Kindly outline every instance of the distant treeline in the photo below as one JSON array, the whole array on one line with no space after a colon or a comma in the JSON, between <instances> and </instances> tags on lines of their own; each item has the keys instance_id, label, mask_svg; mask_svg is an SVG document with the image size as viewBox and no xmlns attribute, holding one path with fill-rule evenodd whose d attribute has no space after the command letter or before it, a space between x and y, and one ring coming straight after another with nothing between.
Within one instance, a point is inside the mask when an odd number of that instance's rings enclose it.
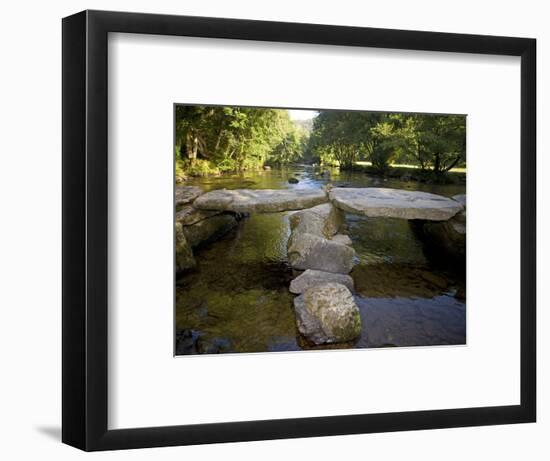
<instances>
[{"instance_id":1,"label":"distant treeline","mask_svg":"<svg viewBox=\"0 0 550 461\"><path fill-rule=\"evenodd\" d=\"M175 148L178 174L203 175L228 171L239 171L257 169L265 165L285 165L298 162L305 162L350 169L360 160L371 162L373 170L383 173L393 163L414 165L440 176L454 167L464 167L466 163L466 116L337 111L320 111L313 121L292 122L287 110L255 108L204 106L176 106L176 119Z\"/></svg>"},{"instance_id":2,"label":"distant treeline","mask_svg":"<svg viewBox=\"0 0 550 461\"><path fill-rule=\"evenodd\" d=\"M438 174L444 173L457 166L465 167L466 161L466 117L461 115L438 115L368 112L332 111L321 111L314 120L312 132L307 147L307 152L312 159L317 159L324 164L336 164L345 169L350 169L359 160L369 160L375 170L385 171L392 162L419 166L423 170L429 169Z\"/></svg>"}]
</instances>

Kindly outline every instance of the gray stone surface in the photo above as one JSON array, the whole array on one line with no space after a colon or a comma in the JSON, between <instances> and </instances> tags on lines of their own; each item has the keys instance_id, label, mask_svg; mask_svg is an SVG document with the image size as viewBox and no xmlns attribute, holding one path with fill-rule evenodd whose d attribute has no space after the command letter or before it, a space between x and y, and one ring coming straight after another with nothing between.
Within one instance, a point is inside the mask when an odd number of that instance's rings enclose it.
<instances>
[{"instance_id":1,"label":"gray stone surface","mask_svg":"<svg viewBox=\"0 0 550 461\"><path fill-rule=\"evenodd\" d=\"M216 215L223 212L218 211L200 210L195 208L191 205L184 205L180 210L176 212L175 218L176 222L180 223L184 226L189 226L197 223L198 222Z\"/></svg>"},{"instance_id":2,"label":"gray stone surface","mask_svg":"<svg viewBox=\"0 0 550 461\"><path fill-rule=\"evenodd\" d=\"M466 207L466 194L460 194L452 197L452 199L462 204L465 209Z\"/></svg>"},{"instance_id":3,"label":"gray stone surface","mask_svg":"<svg viewBox=\"0 0 550 461\"><path fill-rule=\"evenodd\" d=\"M361 320L359 311L352 294L344 285L336 283L327 283L309 288L301 295L294 299L294 305L296 316L296 321L298 329L303 336L315 344L325 344L347 342L352 341L361 335Z\"/></svg>"},{"instance_id":4,"label":"gray stone surface","mask_svg":"<svg viewBox=\"0 0 550 461\"><path fill-rule=\"evenodd\" d=\"M192 203L195 199L203 193L203 191L200 187L196 186L181 186L177 185L175 189L175 207Z\"/></svg>"},{"instance_id":5,"label":"gray stone surface","mask_svg":"<svg viewBox=\"0 0 550 461\"><path fill-rule=\"evenodd\" d=\"M183 232L189 245L193 248L203 243L209 242L220 237L237 225L237 220L232 214L219 214L191 225L182 227Z\"/></svg>"},{"instance_id":6,"label":"gray stone surface","mask_svg":"<svg viewBox=\"0 0 550 461\"><path fill-rule=\"evenodd\" d=\"M308 269L290 282L290 293L299 294L314 286L332 282L335 283L339 283L345 286L352 291L354 290L354 283L352 277L348 275L315 270Z\"/></svg>"},{"instance_id":7,"label":"gray stone surface","mask_svg":"<svg viewBox=\"0 0 550 461\"><path fill-rule=\"evenodd\" d=\"M325 203L317 206L296 212L291 214L289 218L291 230L294 232L309 233L327 238L330 238L337 233L344 220L343 212L329 203Z\"/></svg>"},{"instance_id":8,"label":"gray stone surface","mask_svg":"<svg viewBox=\"0 0 550 461\"><path fill-rule=\"evenodd\" d=\"M301 270L312 269L329 272L346 274L350 272L353 267L353 263L355 255L355 250L350 246L332 241L314 234L296 232L291 234L288 244L288 258L290 263L293 268Z\"/></svg>"},{"instance_id":9,"label":"gray stone surface","mask_svg":"<svg viewBox=\"0 0 550 461\"><path fill-rule=\"evenodd\" d=\"M348 235L342 234L336 234L330 239L334 242L335 242L350 246L352 245L352 241L350 237Z\"/></svg>"},{"instance_id":10,"label":"gray stone surface","mask_svg":"<svg viewBox=\"0 0 550 461\"><path fill-rule=\"evenodd\" d=\"M423 228L424 237L427 244L435 248L438 252L442 252L448 256L461 261L465 261L466 255L466 213L462 211L448 221L442 222L428 222L424 223Z\"/></svg>"},{"instance_id":11,"label":"gray stone surface","mask_svg":"<svg viewBox=\"0 0 550 461\"><path fill-rule=\"evenodd\" d=\"M181 223L176 223L175 228L175 232L176 270L178 272L182 272L189 269L196 267L196 262L194 257L193 252L183 232L183 228Z\"/></svg>"},{"instance_id":12,"label":"gray stone surface","mask_svg":"<svg viewBox=\"0 0 550 461\"><path fill-rule=\"evenodd\" d=\"M258 189L242 189L232 190L222 189L205 193L196 199L193 205L196 208L204 210L213 210L230 211L240 213L257 212L261 213L270 212L277 212L291 210L297 210L311 207L328 201L326 192L320 189L306 189L280 190Z\"/></svg>"},{"instance_id":13,"label":"gray stone surface","mask_svg":"<svg viewBox=\"0 0 550 461\"><path fill-rule=\"evenodd\" d=\"M327 203L294 213L290 217L291 234L287 246L289 262L293 268L301 270L311 269L329 272L347 274L352 270L355 253L354 249L336 241L329 240L338 230L343 221L343 213L331 204Z\"/></svg>"},{"instance_id":14,"label":"gray stone surface","mask_svg":"<svg viewBox=\"0 0 550 461\"><path fill-rule=\"evenodd\" d=\"M397 189L381 188L332 188L329 193L329 198L333 204L344 211L374 217L384 217L438 221L445 221L451 218L463 210L463 206L457 201L441 196L429 193L417 191L406 191Z\"/></svg>"}]
</instances>

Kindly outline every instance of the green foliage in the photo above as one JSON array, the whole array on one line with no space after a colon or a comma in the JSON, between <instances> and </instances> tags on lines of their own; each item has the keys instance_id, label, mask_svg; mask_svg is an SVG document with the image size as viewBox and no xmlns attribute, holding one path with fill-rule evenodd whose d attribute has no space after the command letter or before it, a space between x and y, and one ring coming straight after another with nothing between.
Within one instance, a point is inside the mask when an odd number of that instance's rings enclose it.
<instances>
[{"instance_id":1,"label":"green foliage","mask_svg":"<svg viewBox=\"0 0 550 461\"><path fill-rule=\"evenodd\" d=\"M240 171L260 168L267 162L283 164L295 161L301 157L305 144L304 140L305 132L291 121L287 110L255 108L194 106L176 106L176 157L185 160L184 167L188 174L208 174L208 171Z\"/></svg>"},{"instance_id":2,"label":"green foliage","mask_svg":"<svg viewBox=\"0 0 550 461\"><path fill-rule=\"evenodd\" d=\"M183 163L177 156L177 151L176 153L175 172L175 174L176 178L185 179L186 176L185 171L183 164Z\"/></svg>"},{"instance_id":3,"label":"green foliage","mask_svg":"<svg viewBox=\"0 0 550 461\"><path fill-rule=\"evenodd\" d=\"M446 116L425 116L412 118L409 124L409 128L412 132L409 137L413 140L411 151L412 155L416 158L422 169L430 168L438 174L445 173L455 166L461 165L465 164L466 158L465 116L448 115Z\"/></svg>"},{"instance_id":4,"label":"green foliage","mask_svg":"<svg viewBox=\"0 0 550 461\"><path fill-rule=\"evenodd\" d=\"M331 111L321 111L314 121L313 128L308 145L305 150L308 157L326 165L337 165L344 169L351 169L358 160L369 160L375 171L385 172L393 162L417 165L423 170L429 170L441 175L456 166L465 166L466 152L465 117L454 115L442 115Z\"/></svg>"},{"instance_id":5,"label":"green foliage","mask_svg":"<svg viewBox=\"0 0 550 461\"><path fill-rule=\"evenodd\" d=\"M290 128L287 132L285 137L274 148L271 155L272 163L277 163L281 165L285 165L293 163L299 160L302 156L307 143L307 133L301 127L297 127L294 129Z\"/></svg>"},{"instance_id":6,"label":"green foliage","mask_svg":"<svg viewBox=\"0 0 550 461\"><path fill-rule=\"evenodd\" d=\"M201 176L223 172L259 169L266 163L283 166L303 160L329 166L338 166L342 169L353 169L359 160L371 161L373 171L386 173L390 165L396 163L420 166L420 170L442 175L454 167L465 166L466 154L465 116L346 111L320 111L313 121L293 122L286 110L257 108L205 106L176 106L176 119L175 154L177 162L176 168L182 174Z\"/></svg>"},{"instance_id":7,"label":"green foliage","mask_svg":"<svg viewBox=\"0 0 550 461\"><path fill-rule=\"evenodd\" d=\"M216 175L220 173L220 169L212 164L210 161L202 159L196 159L192 162L186 159L180 163L182 171L187 175L197 177L202 177L212 175Z\"/></svg>"}]
</instances>

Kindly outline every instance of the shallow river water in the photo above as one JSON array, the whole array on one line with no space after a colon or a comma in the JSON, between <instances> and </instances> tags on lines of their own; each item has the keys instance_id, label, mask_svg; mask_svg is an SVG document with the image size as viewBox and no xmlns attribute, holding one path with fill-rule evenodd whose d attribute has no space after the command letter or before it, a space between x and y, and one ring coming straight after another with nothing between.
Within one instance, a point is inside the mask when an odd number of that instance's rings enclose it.
<instances>
[{"instance_id":1,"label":"shallow river water","mask_svg":"<svg viewBox=\"0 0 550 461\"><path fill-rule=\"evenodd\" d=\"M240 221L239 226L220 240L195 250L198 267L196 271L178 278L176 282L176 328L178 332L177 354L204 353L287 351L320 348L306 344L297 333L292 303L294 296L287 289L294 276L286 258L286 244L290 232L287 213L254 214ZM418 240L407 221L387 218L368 218L347 214L346 229L357 253L356 264L351 274L356 286L356 301L361 313L363 329L360 338L352 343L334 346L338 348L416 346L464 344L466 340L466 316L464 271L445 261L434 262L426 256L422 242ZM317 175L308 166L289 170L273 170L240 175L190 180L186 184L200 185L205 190L224 188L291 189L318 188L327 183L352 187L388 187L431 192L446 196L465 193L465 185L432 185L371 177L361 173L339 173L335 169L330 179ZM289 184L287 179L292 176L299 179L299 184Z\"/></svg>"}]
</instances>

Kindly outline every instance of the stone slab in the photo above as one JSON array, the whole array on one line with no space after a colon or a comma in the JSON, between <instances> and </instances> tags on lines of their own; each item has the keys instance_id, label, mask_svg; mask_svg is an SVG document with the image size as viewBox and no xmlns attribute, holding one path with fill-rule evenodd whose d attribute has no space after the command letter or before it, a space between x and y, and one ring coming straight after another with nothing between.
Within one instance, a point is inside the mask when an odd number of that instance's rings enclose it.
<instances>
[{"instance_id":1,"label":"stone slab","mask_svg":"<svg viewBox=\"0 0 550 461\"><path fill-rule=\"evenodd\" d=\"M292 210L298 210L313 207L322 203L326 203L328 199L326 192L320 189L306 189L282 190L260 189L242 189L232 190L222 189L205 193L196 199L192 206L199 209L210 210L229 211L239 213L251 213L255 212L259 213L278 212Z\"/></svg>"},{"instance_id":2,"label":"stone slab","mask_svg":"<svg viewBox=\"0 0 550 461\"><path fill-rule=\"evenodd\" d=\"M192 203L193 201L203 193L203 191L200 187L196 186L176 186L175 191L175 205L176 207Z\"/></svg>"},{"instance_id":3,"label":"stone slab","mask_svg":"<svg viewBox=\"0 0 550 461\"><path fill-rule=\"evenodd\" d=\"M333 204L344 211L364 215L370 217L384 217L414 220L447 221L465 208L459 202L439 195L418 191L407 191L398 189L382 188L332 188L329 193L329 198Z\"/></svg>"}]
</instances>

